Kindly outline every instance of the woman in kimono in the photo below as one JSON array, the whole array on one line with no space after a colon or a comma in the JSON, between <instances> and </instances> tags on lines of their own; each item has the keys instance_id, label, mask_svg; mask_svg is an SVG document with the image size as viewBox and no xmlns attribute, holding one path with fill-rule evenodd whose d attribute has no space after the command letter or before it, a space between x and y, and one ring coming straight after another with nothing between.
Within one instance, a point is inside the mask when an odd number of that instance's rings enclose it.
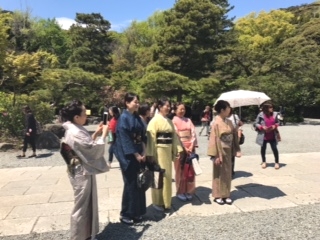
<instances>
[{"instance_id":1,"label":"woman in kimono","mask_svg":"<svg viewBox=\"0 0 320 240\"><path fill-rule=\"evenodd\" d=\"M137 176L141 167L144 167L145 157L145 149L146 133L144 124L137 112L139 107L139 99L138 95L131 93L127 93L124 100L126 107L118 120L116 132L116 139L114 148L114 152L119 162L123 178L124 184L122 199L122 205L120 215L120 221L125 224L131 225L142 220L142 215L146 214L146 202L145 191L139 188L137 184Z\"/></svg>"},{"instance_id":2,"label":"woman in kimono","mask_svg":"<svg viewBox=\"0 0 320 240\"><path fill-rule=\"evenodd\" d=\"M278 129L279 123L278 117L277 117L279 113L273 111L273 105L269 102L262 105L262 112L259 113L256 119L254 124L255 128L258 133L256 143L261 146L262 167L264 170L267 166L266 161L266 149L267 143L269 143L273 152L275 160L275 166L274 164L275 169L280 169L279 160L279 153L277 147L277 142L280 141L280 137Z\"/></svg>"},{"instance_id":3,"label":"woman in kimono","mask_svg":"<svg viewBox=\"0 0 320 240\"><path fill-rule=\"evenodd\" d=\"M197 140L196 135L195 128L191 120L191 119L185 117L186 109L184 103L176 103L175 115L172 121L175 127L176 132L179 137L182 144L184 148L186 153L189 154L194 153L197 146ZM176 158L174 163L175 169L175 179L176 185L177 197L182 201L192 200L192 196L195 191L195 181L189 183L184 176L183 167L184 163L183 163L181 158Z\"/></svg>"},{"instance_id":4,"label":"woman in kimono","mask_svg":"<svg viewBox=\"0 0 320 240\"><path fill-rule=\"evenodd\" d=\"M64 122L63 126L65 129L65 135L61 145L61 153L68 166L68 173L70 181L74 191L75 204L71 216L71 240L81 240L94 239L99 230L98 206L97 195L96 174L106 172L108 169L106 162L104 158L105 144L98 144L96 141L97 135L102 132L105 136L108 129L107 125L100 124L92 136L89 133L83 126L86 122L87 119L85 106L79 101L74 101L61 110L61 117Z\"/></svg>"},{"instance_id":5,"label":"woman in kimono","mask_svg":"<svg viewBox=\"0 0 320 240\"><path fill-rule=\"evenodd\" d=\"M161 211L168 210L171 208L172 186L172 161L174 161L178 153L182 153L183 149L175 132L174 126L171 120L166 117L170 111L170 103L167 98L163 98L158 101L158 109L159 113L154 116L149 123L147 129L147 147L146 156L150 157L159 164L161 168L165 170L162 189L152 189L152 200L153 206L156 210Z\"/></svg>"},{"instance_id":6,"label":"woman in kimono","mask_svg":"<svg viewBox=\"0 0 320 240\"><path fill-rule=\"evenodd\" d=\"M229 103L223 100L219 100L216 104L214 108L218 115L216 117L211 129L208 148L208 154L213 162L213 171L212 194L214 201L219 204L232 204L232 200L230 197L231 184L232 168L232 156L241 157L240 147L239 147L237 130L233 126L232 122L228 118L230 115L230 107Z\"/></svg>"}]
</instances>

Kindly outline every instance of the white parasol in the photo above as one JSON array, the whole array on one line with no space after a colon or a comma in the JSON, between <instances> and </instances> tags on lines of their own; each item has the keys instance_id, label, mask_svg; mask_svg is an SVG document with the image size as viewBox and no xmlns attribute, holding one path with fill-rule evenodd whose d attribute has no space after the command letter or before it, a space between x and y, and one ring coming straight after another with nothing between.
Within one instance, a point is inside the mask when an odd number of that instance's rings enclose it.
<instances>
[{"instance_id":1,"label":"white parasol","mask_svg":"<svg viewBox=\"0 0 320 240\"><path fill-rule=\"evenodd\" d=\"M220 100L224 100L228 102L232 108L245 106L256 105L260 106L261 104L270 99L265 93L261 92L252 91L246 90L236 90L234 91L226 92L221 94L220 96L216 101L214 105Z\"/></svg>"}]
</instances>

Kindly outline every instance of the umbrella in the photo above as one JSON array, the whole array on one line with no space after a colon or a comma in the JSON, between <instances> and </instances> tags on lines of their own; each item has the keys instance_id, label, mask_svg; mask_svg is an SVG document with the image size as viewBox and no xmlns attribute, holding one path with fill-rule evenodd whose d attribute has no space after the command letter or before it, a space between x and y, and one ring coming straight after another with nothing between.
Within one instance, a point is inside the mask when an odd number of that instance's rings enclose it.
<instances>
[{"instance_id":1,"label":"umbrella","mask_svg":"<svg viewBox=\"0 0 320 240\"><path fill-rule=\"evenodd\" d=\"M220 100L224 100L228 102L232 108L244 106L257 105L261 106L260 105L266 101L271 99L265 93L261 92L252 91L244 90L237 90L233 91L227 92L221 94L219 98L216 101L214 105Z\"/></svg>"}]
</instances>

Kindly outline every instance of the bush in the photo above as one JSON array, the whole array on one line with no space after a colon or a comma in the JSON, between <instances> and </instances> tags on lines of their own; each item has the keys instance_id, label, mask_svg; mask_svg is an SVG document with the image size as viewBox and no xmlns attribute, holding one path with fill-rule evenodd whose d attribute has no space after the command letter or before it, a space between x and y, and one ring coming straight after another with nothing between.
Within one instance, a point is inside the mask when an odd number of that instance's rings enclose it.
<instances>
[{"instance_id":1,"label":"bush","mask_svg":"<svg viewBox=\"0 0 320 240\"><path fill-rule=\"evenodd\" d=\"M27 105L32 109L35 116L38 121L42 124L51 123L54 118L53 111L51 108L49 103L39 102L37 98L33 97L30 97L26 95L16 96L14 100L14 94L9 94L0 92L0 136L6 138L14 137L18 137L22 136L25 123L25 117L23 113L22 108Z\"/></svg>"}]
</instances>

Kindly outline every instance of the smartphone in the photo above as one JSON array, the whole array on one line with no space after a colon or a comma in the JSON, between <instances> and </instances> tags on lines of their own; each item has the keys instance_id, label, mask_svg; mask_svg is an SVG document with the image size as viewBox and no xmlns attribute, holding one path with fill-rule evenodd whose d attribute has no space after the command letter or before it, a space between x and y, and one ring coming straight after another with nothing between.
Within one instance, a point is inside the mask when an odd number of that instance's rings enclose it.
<instances>
[{"instance_id":1,"label":"smartphone","mask_svg":"<svg viewBox=\"0 0 320 240\"><path fill-rule=\"evenodd\" d=\"M106 125L107 124L108 116L108 112L104 112L103 117L103 125Z\"/></svg>"}]
</instances>

